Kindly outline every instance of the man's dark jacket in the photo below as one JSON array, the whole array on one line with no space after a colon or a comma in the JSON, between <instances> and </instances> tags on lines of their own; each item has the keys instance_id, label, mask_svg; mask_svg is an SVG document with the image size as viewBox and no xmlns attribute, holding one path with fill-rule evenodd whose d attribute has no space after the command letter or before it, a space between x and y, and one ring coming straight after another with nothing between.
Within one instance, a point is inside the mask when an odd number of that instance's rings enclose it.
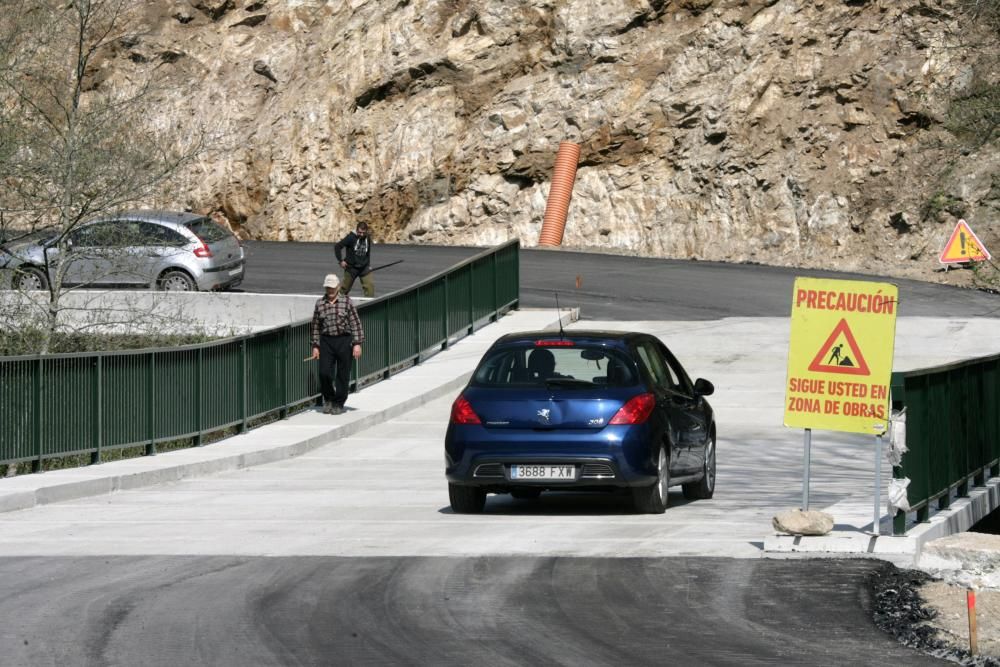
<instances>
[{"instance_id":1,"label":"man's dark jacket","mask_svg":"<svg viewBox=\"0 0 1000 667\"><path fill-rule=\"evenodd\" d=\"M352 231L346 235L343 239L335 244L334 251L338 263L345 260L345 250L347 267L354 275L361 275L368 272L370 263L370 240L368 236L361 237Z\"/></svg>"}]
</instances>

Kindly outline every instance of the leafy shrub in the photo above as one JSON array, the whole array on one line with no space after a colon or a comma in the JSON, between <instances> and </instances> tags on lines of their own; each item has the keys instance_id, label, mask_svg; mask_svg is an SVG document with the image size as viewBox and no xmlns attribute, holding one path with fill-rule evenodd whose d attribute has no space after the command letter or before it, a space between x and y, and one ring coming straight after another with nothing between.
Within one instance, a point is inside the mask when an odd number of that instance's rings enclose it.
<instances>
[{"instance_id":1,"label":"leafy shrub","mask_svg":"<svg viewBox=\"0 0 1000 667\"><path fill-rule=\"evenodd\" d=\"M980 144L988 143L1000 137L1000 84L978 84L967 94L952 100L945 123L947 129L959 137Z\"/></svg>"}]
</instances>

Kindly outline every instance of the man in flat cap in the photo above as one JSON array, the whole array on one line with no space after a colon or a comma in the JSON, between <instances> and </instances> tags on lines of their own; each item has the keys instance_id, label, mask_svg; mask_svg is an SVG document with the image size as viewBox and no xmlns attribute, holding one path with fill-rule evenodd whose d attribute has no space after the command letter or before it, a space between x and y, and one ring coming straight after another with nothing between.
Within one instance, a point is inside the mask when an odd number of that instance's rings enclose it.
<instances>
[{"instance_id":1,"label":"man in flat cap","mask_svg":"<svg viewBox=\"0 0 1000 667\"><path fill-rule=\"evenodd\" d=\"M352 359L360 359L365 338L359 315L349 296L340 292L340 279L334 274L328 274L324 281L325 295L316 302L311 328L312 359L319 359L319 370L325 413L338 415L344 413L344 405L348 394Z\"/></svg>"}]
</instances>

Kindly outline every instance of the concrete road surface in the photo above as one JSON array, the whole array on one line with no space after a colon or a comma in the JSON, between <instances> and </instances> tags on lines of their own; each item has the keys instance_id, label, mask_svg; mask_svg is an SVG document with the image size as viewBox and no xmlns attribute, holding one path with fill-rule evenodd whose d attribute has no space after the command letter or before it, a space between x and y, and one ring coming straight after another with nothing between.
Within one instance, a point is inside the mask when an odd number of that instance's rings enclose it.
<instances>
[{"instance_id":1,"label":"concrete road surface","mask_svg":"<svg viewBox=\"0 0 1000 667\"><path fill-rule=\"evenodd\" d=\"M672 490L668 512L663 516L634 514L628 495L547 493L538 501L515 500L507 496L490 496L484 516L451 514L443 474L443 439L453 396L447 396L387 422L293 459L218 475L0 515L4 555L199 555L476 556L513 555L758 557L775 512L800 506L802 431L782 427L787 320L780 318L735 319L699 322L580 322L572 327L635 328L655 333L670 345L693 377L707 377L717 385L711 400L717 415L719 464L716 497L710 501L685 501L678 487ZM818 431L813 437L812 506L820 508L854 499L866 510L871 508L874 479L873 438ZM996 321L900 318L896 367L916 367L971 355L997 330ZM320 423L333 418L313 412L291 418L288 427ZM467 373L477 360L464 354ZM365 401L363 391L351 400L356 405ZM452 352L463 355L461 342Z\"/></svg>"}]
</instances>

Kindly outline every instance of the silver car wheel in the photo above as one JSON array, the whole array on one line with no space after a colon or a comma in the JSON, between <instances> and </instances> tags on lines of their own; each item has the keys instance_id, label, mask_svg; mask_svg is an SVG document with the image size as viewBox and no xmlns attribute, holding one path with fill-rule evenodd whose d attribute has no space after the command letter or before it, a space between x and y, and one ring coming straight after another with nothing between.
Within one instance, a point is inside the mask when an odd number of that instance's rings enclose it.
<instances>
[{"instance_id":1,"label":"silver car wheel","mask_svg":"<svg viewBox=\"0 0 1000 667\"><path fill-rule=\"evenodd\" d=\"M657 479L657 491L663 505L666 505L669 491L668 486L668 480L667 473L668 462L665 448L661 447L659 453L657 466L658 470Z\"/></svg>"},{"instance_id":2,"label":"silver car wheel","mask_svg":"<svg viewBox=\"0 0 1000 667\"><path fill-rule=\"evenodd\" d=\"M17 288L27 291L47 289L48 284L43 275L38 269L28 268L20 272L17 279Z\"/></svg>"},{"instance_id":3,"label":"silver car wheel","mask_svg":"<svg viewBox=\"0 0 1000 667\"><path fill-rule=\"evenodd\" d=\"M707 455L706 456L706 468L705 473L708 490L714 490L716 475L716 457L715 444L714 439L709 442Z\"/></svg>"},{"instance_id":4,"label":"silver car wheel","mask_svg":"<svg viewBox=\"0 0 1000 667\"><path fill-rule=\"evenodd\" d=\"M160 281L160 288L165 291L194 291L195 287L190 277L179 271L170 271L163 276Z\"/></svg>"}]
</instances>

